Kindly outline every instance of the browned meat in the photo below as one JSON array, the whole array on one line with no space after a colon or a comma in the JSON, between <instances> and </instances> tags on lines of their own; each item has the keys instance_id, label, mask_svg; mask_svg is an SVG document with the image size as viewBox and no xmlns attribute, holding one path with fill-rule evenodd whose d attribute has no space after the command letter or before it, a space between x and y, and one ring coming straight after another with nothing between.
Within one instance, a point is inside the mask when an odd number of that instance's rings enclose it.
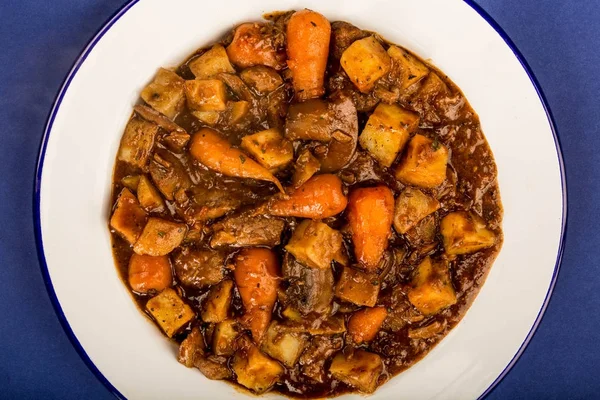
<instances>
[{"instance_id":1,"label":"browned meat","mask_svg":"<svg viewBox=\"0 0 600 400\"><path fill-rule=\"evenodd\" d=\"M331 304L333 297L333 286L334 282L333 275L331 268L324 269L307 267L299 263L288 253L284 258L282 269L283 276L289 280L289 286L286 292L289 303L293 308L304 314L308 314L312 312L319 313L324 313L330 310Z\"/></svg>"},{"instance_id":2,"label":"browned meat","mask_svg":"<svg viewBox=\"0 0 600 400\"><path fill-rule=\"evenodd\" d=\"M188 335L182 342L180 345L178 355L178 361L184 365L189 368L193 367L195 364L195 360L199 359L200 357L204 356L205 348L204 340L200 331L199 327L194 327Z\"/></svg>"},{"instance_id":3,"label":"browned meat","mask_svg":"<svg viewBox=\"0 0 600 400\"><path fill-rule=\"evenodd\" d=\"M341 58L343 52L355 41L369 36L369 33L360 29L349 23L342 21L336 21L331 24L332 32L330 48L330 56L337 60Z\"/></svg>"},{"instance_id":4,"label":"browned meat","mask_svg":"<svg viewBox=\"0 0 600 400\"><path fill-rule=\"evenodd\" d=\"M323 336L315 336L311 342L308 348L304 351L299 360L301 367L302 373L317 382L323 383L326 375L325 368L325 360L326 360L337 351L341 349L343 345L343 340L341 337Z\"/></svg>"},{"instance_id":5,"label":"browned meat","mask_svg":"<svg viewBox=\"0 0 600 400\"><path fill-rule=\"evenodd\" d=\"M225 254L219 251L207 249L197 250L184 247L174 257L174 267L177 278L183 285L196 288L201 288L218 283L224 278L223 269L225 261Z\"/></svg>"},{"instance_id":6,"label":"browned meat","mask_svg":"<svg viewBox=\"0 0 600 400\"><path fill-rule=\"evenodd\" d=\"M395 179L392 174L379 165L369 154L363 151L357 151L356 156L351 163L339 172L340 179L349 184L372 183L382 183L388 185L394 192L400 192L404 187L404 185Z\"/></svg>"},{"instance_id":7,"label":"browned meat","mask_svg":"<svg viewBox=\"0 0 600 400\"><path fill-rule=\"evenodd\" d=\"M227 357L212 355L198 358L195 361L194 366L200 370L208 379L215 380L220 380L227 379L232 377L232 373L227 366Z\"/></svg>"},{"instance_id":8,"label":"browned meat","mask_svg":"<svg viewBox=\"0 0 600 400\"><path fill-rule=\"evenodd\" d=\"M193 184L184 166L178 158L167 150L161 149L157 149L149 166L149 170L153 181L157 187L167 200L173 200L175 193L181 189L187 189Z\"/></svg>"},{"instance_id":9,"label":"browned meat","mask_svg":"<svg viewBox=\"0 0 600 400\"><path fill-rule=\"evenodd\" d=\"M237 215L226 219L213 225L213 235L210 242L211 247L216 248L227 246L237 247L256 246L267 246L272 247L280 244L281 236L286 223L280 219L262 216L255 216Z\"/></svg>"}]
</instances>

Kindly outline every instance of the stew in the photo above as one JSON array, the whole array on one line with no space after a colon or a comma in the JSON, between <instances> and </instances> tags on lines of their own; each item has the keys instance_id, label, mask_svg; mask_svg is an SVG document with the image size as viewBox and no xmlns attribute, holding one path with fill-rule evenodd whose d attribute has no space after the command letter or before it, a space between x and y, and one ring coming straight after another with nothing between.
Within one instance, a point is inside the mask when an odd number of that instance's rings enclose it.
<instances>
[{"instance_id":1,"label":"stew","mask_svg":"<svg viewBox=\"0 0 600 400\"><path fill-rule=\"evenodd\" d=\"M113 205L109 224L117 268L140 308L179 348L179 362L198 369L208 378L231 381L258 394L271 390L293 397L318 398L352 392L369 393L423 357L461 320L483 283L502 242L502 212L494 159L475 113L458 87L441 71L404 48L343 21L329 22L324 16L309 10L270 14L264 22L239 24L228 37L193 54L175 70L160 68L152 81L145 87L122 136L114 168Z\"/></svg>"}]
</instances>

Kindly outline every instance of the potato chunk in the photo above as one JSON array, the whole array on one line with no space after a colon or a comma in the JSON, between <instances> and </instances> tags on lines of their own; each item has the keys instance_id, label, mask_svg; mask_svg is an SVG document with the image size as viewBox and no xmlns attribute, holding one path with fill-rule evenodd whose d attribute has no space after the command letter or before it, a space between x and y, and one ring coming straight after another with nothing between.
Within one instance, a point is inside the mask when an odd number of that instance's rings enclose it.
<instances>
[{"instance_id":1,"label":"potato chunk","mask_svg":"<svg viewBox=\"0 0 600 400\"><path fill-rule=\"evenodd\" d=\"M235 73L235 70L230 62L225 49L221 44L215 44L212 48L204 53L200 56L189 63L188 66L191 71L197 79L209 79L220 73Z\"/></svg>"},{"instance_id":2,"label":"potato chunk","mask_svg":"<svg viewBox=\"0 0 600 400\"><path fill-rule=\"evenodd\" d=\"M190 306L183 302L175 290L168 288L149 300L146 304L146 309L168 337L172 337L180 329L196 316Z\"/></svg>"},{"instance_id":3,"label":"potato chunk","mask_svg":"<svg viewBox=\"0 0 600 400\"><path fill-rule=\"evenodd\" d=\"M162 68L160 68L153 81L142 90L141 95L143 100L155 110L172 119L181 111L184 104L184 79L172 71Z\"/></svg>"},{"instance_id":4,"label":"potato chunk","mask_svg":"<svg viewBox=\"0 0 600 400\"><path fill-rule=\"evenodd\" d=\"M336 288L336 296L342 300L353 303L357 305L373 307L376 303L380 288L380 284L377 275L370 275L350 267L344 267Z\"/></svg>"},{"instance_id":5,"label":"potato chunk","mask_svg":"<svg viewBox=\"0 0 600 400\"><path fill-rule=\"evenodd\" d=\"M139 178L139 182L137 188L137 194L138 200L140 204L146 211L151 212L163 212L165 209L165 205L163 200L159 192L145 175L141 175Z\"/></svg>"},{"instance_id":6,"label":"potato chunk","mask_svg":"<svg viewBox=\"0 0 600 400\"><path fill-rule=\"evenodd\" d=\"M232 363L232 368L237 376L237 382L249 389L259 394L264 392L275 384L283 373L284 369L277 361L273 360L260 352L258 348L248 339L244 338L242 348L235 353Z\"/></svg>"},{"instance_id":7,"label":"potato chunk","mask_svg":"<svg viewBox=\"0 0 600 400\"><path fill-rule=\"evenodd\" d=\"M420 190L408 187L398 196L395 204L394 227L399 234L404 234L416 225L420 221L427 216L439 209L440 205L439 201L425 194Z\"/></svg>"},{"instance_id":8,"label":"potato chunk","mask_svg":"<svg viewBox=\"0 0 600 400\"><path fill-rule=\"evenodd\" d=\"M201 315L203 322L219 323L227 319L230 305L231 304L232 296L233 281L229 280L224 280L217 285L212 287L203 303Z\"/></svg>"},{"instance_id":9,"label":"potato chunk","mask_svg":"<svg viewBox=\"0 0 600 400\"><path fill-rule=\"evenodd\" d=\"M386 167L390 167L408 140L411 132L418 126L419 120L419 116L396 105L389 105L381 102L369 118L367 123L359 138L359 142L362 148L366 150L382 165Z\"/></svg>"},{"instance_id":10,"label":"potato chunk","mask_svg":"<svg viewBox=\"0 0 600 400\"><path fill-rule=\"evenodd\" d=\"M278 360L288 367L293 368L305 347L306 345L306 337L303 335L298 333L288 332L280 329L277 322L273 321L268 329L261 348L264 352L273 358Z\"/></svg>"},{"instance_id":11,"label":"potato chunk","mask_svg":"<svg viewBox=\"0 0 600 400\"><path fill-rule=\"evenodd\" d=\"M155 256L161 256L169 254L173 250L181 244L187 232L187 228L185 224L177 223L159 218L151 217L148 221L141 235L135 244L133 248L136 253L141 255L145 254Z\"/></svg>"},{"instance_id":12,"label":"potato chunk","mask_svg":"<svg viewBox=\"0 0 600 400\"><path fill-rule=\"evenodd\" d=\"M331 267L331 262L338 257L342 250L342 234L331 228L323 222L310 220L303 220L296 228L292 236L285 249L293 255L300 262L305 264L310 267L326 269Z\"/></svg>"},{"instance_id":13,"label":"potato chunk","mask_svg":"<svg viewBox=\"0 0 600 400\"><path fill-rule=\"evenodd\" d=\"M158 126L143 119L135 117L129 120L122 137L118 154L118 160L125 162L143 170L147 165L155 140L156 135L158 132Z\"/></svg>"},{"instance_id":14,"label":"potato chunk","mask_svg":"<svg viewBox=\"0 0 600 400\"><path fill-rule=\"evenodd\" d=\"M398 80L398 86L401 90L405 90L410 86L422 80L429 72L429 68L407 51L401 48L392 45L388 49L387 53L392 59L394 64L397 68Z\"/></svg>"},{"instance_id":15,"label":"potato chunk","mask_svg":"<svg viewBox=\"0 0 600 400\"><path fill-rule=\"evenodd\" d=\"M294 151L292 143L283 137L277 129L270 129L242 137L241 145L250 155L264 167L271 170L275 170L283 167L293 160Z\"/></svg>"},{"instance_id":16,"label":"potato chunk","mask_svg":"<svg viewBox=\"0 0 600 400\"><path fill-rule=\"evenodd\" d=\"M335 356L330 367L330 371L333 377L347 384L356 388L360 391L366 393L372 393L376 389L378 379L383 371L383 364L380 355L362 350L355 350L346 354L342 351Z\"/></svg>"},{"instance_id":17,"label":"potato chunk","mask_svg":"<svg viewBox=\"0 0 600 400\"><path fill-rule=\"evenodd\" d=\"M361 92L366 93L370 92L374 86L377 80L387 74L391 66L391 62L390 57L378 41L372 36L370 36L356 41L345 50L340 60L342 66L350 79Z\"/></svg>"},{"instance_id":18,"label":"potato chunk","mask_svg":"<svg viewBox=\"0 0 600 400\"><path fill-rule=\"evenodd\" d=\"M225 84L221 80L215 79L208 79L204 80L197 79L185 81L185 90L188 106L191 110L198 111L224 111L227 107L226 103L227 99Z\"/></svg>"},{"instance_id":19,"label":"potato chunk","mask_svg":"<svg viewBox=\"0 0 600 400\"><path fill-rule=\"evenodd\" d=\"M418 311L425 315L432 315L456 303L456 295L450 277L448 264L443 262L437 262L433 263L430 257L426 257L416 269L407 294L409 300Z\"/></svg>"},{"instance_id":20,"label":"potato chunk","mask_svg":"<svg viewBox=\"0 0 600 400\"><path fill-rule=\"evenodd\" d=\"M478 216L472 213L460 211L448 214L442 220L440 226L440 231L443 237L443 241L446 253L450 255L454 255L472 253L482 249L490 247L494 245L496 240L495 234L486 228L485 222Z\"/></svg>"},{"instance_id":21,"label":"potato chunk","mask_svg":"<svg viewBox=\"0 0 600 400\"><path fill-rule=\"evenodd\" d=\"M448 159L448 150L443 144L432 140L422 135L417 134L409 141L406 151L401 160L395 172L396 178L405 184L414 185L426 188L434 188L443 183L446 178L446 171Z\"/></svg>"},{"instance_id":22,"label":"potato chunk","mask_svg":"<svg viewBox=\"0 0 600 400\"><path fill-rule=\"evenodd\" d=\"M221 117L221 113L217 111L191 111L191 114L199 120L210 126L212 126L216 125L219 121Z\"/></svg>"},{"instance_id":23,"label":"potato chunk","mask_svg":"<svg viewBox=\"0 0 600 400\"><path fill-rule=\"evenodd\" d=\"M225 356L233 355L235 351L234 344L239 332L237 322L231 318L218 323L215 327L213 334L212 349L216 355Z\"/></svg>"},{"instance_id":24,"label":"potato chunk","mask_svg":"<svg viewBox=\"0 0 600 400\"><path fill-rule=\"evenodd\" d=\"M117 200L110 222L110 226L120 235L131 244L135 243L141 234L145 226L147 217L145 212L140 206L138 201L134 195L125 187L121 192Z\"/></svg>"}]
</instances>

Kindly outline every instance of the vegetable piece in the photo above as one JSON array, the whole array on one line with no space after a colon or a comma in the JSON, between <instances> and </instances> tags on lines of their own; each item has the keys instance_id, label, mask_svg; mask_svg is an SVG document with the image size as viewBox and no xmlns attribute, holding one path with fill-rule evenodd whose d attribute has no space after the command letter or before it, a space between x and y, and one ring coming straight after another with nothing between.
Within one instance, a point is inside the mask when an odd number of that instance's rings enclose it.
<instances>
[{"instance_id":1,"label":"vegetable piece","mask_svg":"<svg viewBox=\"0 0 600 400\"><path fill-rule=\"evenodd\" d=\"M314 268L308 267L298 262L289 253L284 256L282 271L283 276L287 279L289 284L286 290L287 302L294 308L293 312L288 306L288 316L284 310L283 314L288 318L291 319L302 320L300 313L305 315L311 313L324 314L330 311L333 298L333 288L334 282L333 273L331 268ZM294 318L297 314L298 318Z\"/></svg>"},{"instance_id":2,"label":"vegetable piece","mask_svg":"<svg viewBox=\"0 0 600 400\"><path fill-rule=\"evenodd\" d=\"M267 204L267 212L272 215L297 217L301 218L322 219L336 215L342 212L346 207L347 203L347 199L342 190L342 182L337 176L328 174L314 176L292 193L287 199L283 198L275 198Z\"/></svg>"},{"instance_id":3,"label":"vegetable piece","mask_svg":"<svg viewBox=\"0 0 600 400\"><path fill-rule=\"evenodd\" d=\"M283 137L277 129L269 129L249 135L244 136L241 141L241 147L247 151L254 159L264 167L270 170L274 170L281 169L293 160L294 152L292 143Z\"/></svg>"},{"instance_id":4,"label":"vegetable piece","mask_svg":"<svg viewBox=\"0 0 600 400\"><path fill-rule=\"evenodd\" d=\"M439 209L440 205L439 201L423 193L421 190L407 187L398 197L395 204L394 225L395 230L400 234L404 234L416 225L420 221L427 216Z\"/></svg>"},{"instance_id":5,"label":"vegetable piece","mask_svg":"<svg viewBox=\"0 0 600 400\"><path fill-rule=\"evenodd\" d=\"M429 74L429 68L407 51L399 47L392 45L387 50L388 55L392 58L397 76L397 86L403 91L407 89L410 86L418 82L424 78Z\"/></svg>"},{"instance_id":6,"label":"vegetable piece","mask_svg":"<svg viewBox=\"0 0 600 400\"><path fill-rule=\"evenodd\" d=\"M164 149L157 149L148 168L154 184L167 200L173 200L175 194L180 190L186 190L192 186L192 182L185 168L180 160L175 155Z\"/></svg>"},{"instance_id":7,"label":"vegetable piece","mask_svg":"<svg viewBox=\"0 0 600 400\"><path fill-rule=\"evenodd\" d=\"M156 212L160 213L164 211L165 207L164 202L158 190L154 187L150 181L144 174L139 177L139 182L137 188L137 197L140 204L146 211L151 212Z\"/></svg>"},{"instance_id":8,"label":"vegetable piece","mask_svg":"<svg viewBox=\"0 0 600 400\"><path fill-rule=\"evenodd\" d=\"M380 356L363 350L358 349L345 354L342 352L338 353L334 358L329 369L333 377L347 384L356 388L360 391L366 393L372 393L376 388L378 379L383 371L383 364Z\"/></svg>"},{"instance_id":9,"label":"vegetable piece","mask_svg":"<svg viewBox=\"0 0 600 400\"><path fill-rule=\"evenodd\" d=\"M199 120L208 125L212 126L216 125L219 121L221 117L221 113L217 111L191 111L191 114Z\"/></svg>"},{"instance_id":10,"label":"vegetable piece","mask_svg":"<svg viewBox=\"0 0 600 400\"><path fill-rule=\"evenodd\" d=\"M207 167L225 175L242 178L249 178L267 181L274 183L283 194L285 192L279 180L270 172L265 168L251 159L241 151L232 147L229 142L215 131L208 128L202 128L192 136L190 147L190 152L194 158Z\"/></svg>"},{"instance_id":11,"label":"vegetable piece","mask_svg":"<svg viewBox=\"0 0 600 400\"><path fill-rule=\"evenodd\" d=\"M132 191L137 191L138 183L139 185L140 175L130 175L123 177L121 180L121 184Z\"/></svg>"},{"instance_id":12,"label":"vegetable piece","mask_svg":"<svg viewBox=\"0 0 600 400\"><path fill-rule=\"evenodd\" d=\"M356 259L369 271L374 271L377 267L382 256L388 245L394 213L394 197L390 189L385 186L359 188L350 193L348 203L348 212L347 217L352 236Z\"/></svg>"},{"instance_id":13,"label":"vegetable piece","mask_svg":"<svg viewBox=\"0 0 600 400\"><path fill-rule=\"evenodd\" d=\"M250 109L250 102L243 100L240 101L232 102L231 101L228 107L229 111L228 118L228 124L233 125L237 124L244 120L248 114Z\"/></svg>"},{"instance_id":14,"label":"vegetable piece","mask_svg":"<svg viewBox=\"0 0 600 400\"><path fill-rule=\"evenodd\" d=\"M153 81L143 89L140 95L144 101L154 109L169 118L174 119L177 114L182 110L184 103L184 79L172 71L162 68L160 68Z\"/></svg>"},{"instance_id":15,"label":"vegetable piece","mask_svg":"<svg viewBox=\"0 0 600 400\"><path fill-rule=\"evenodd\" d=\"M274 38L268 33L268 24L250 23L245 23L240 25L235 29L233 40L226 50L231 62L237 66L243 68L251 67L257 65L263 65L279 70L285 66L284 54L278 50Z\"/></svg>"},{"instance_id":16,"label":"vegetable piece","mask_svg":"<svg viewBox=\"0 0 600 400\"><path fill-rule=\"evenodd\" d=\"M243 249L236 257L234 276L245 310L242 323L249 328L256 343L260 342L270 322L273 307L277 298L278 276L279 265L275 253L267 249L261 248Z\"/></svg>"},{"instance_id":17,"label":"vegetable piece","mask_svg":"<svg viewBox=\"0 0 600 400\"><path fill-rule=\"evenodd\" d=\"M433 263L430 257L426 257L416 269L411 282L411 286L407 294L408 299L415 307L420 312L425 315L432 315L456 303L456 295L450 278L449 269L447 263L441 262Z\"/></svg>"},{"instance_id":18,"label":"vegetable piece","mask_svg":"<svg viewBox=\"0 0 600 400\"><path fill-rule=\"evenodd\" d=\"M373 340L379 331L383 323L387 316L387 310L383 307L376 307L374 308L365 308L354 313L350 318L348 324L348 332L351 336L354 342L358 344Z\"/></svg>"},{"instance_id":19,"label":"vegetable piece","mask_svg":"<svg viewBox=\"0 0 600 400\"><path fill-rule=\"evenodd\" d=\"M408 330L408 337L412 339L427 339L436 335L440 333L445 329L446 325L446 320L441 321L435 321L425 326L417 328L412 328Z\"/></svg>"},{"instance_id":20,"label":"vegetable piece","mask_svg":"<svg viewBox=\"0 0 600 400\"><path fill-rule=\"evenodd\" d=\"M259 394L265 392L277 382L285 369L277 362L261 353L257 347L253 344L248 339L244 338L241 348L235 354L231 366L237 377L237 382L249 389Z\"/></svg>"},{"instance_id":21,"label":"vegetable piece","mask_svg":"<svg viewBox=\"0 0 600 400\"><path fill-rule=\"evenodd\" d=\"M132 248L138 254L142 255L161 256L169 254L173 250L180 245L186 235L187 229L187 225L154 217L150 217L141 235Z\"/></svg>"},{"instance_id":22,"label":"vegetable piece","mask_svg":"<svg viewBox=\"0 0 600 400\"><path fill-rule=\"evenodd\" d=\"M326 224L320 221L304 220L296 228L291 238L285 248L289 252L300 262L310 267L317 268L327 269L331 268L331 263L337 255L342 252L343 245L342 244L343 239L341 233L331 228Z\"/></svg>"},{"instance_id":23,"label":"vegetable piece","mask_svg":"<svg viewBox=\"0 0 600 400\"><path fill-rule=\"evenodd\" d=\"M490 247L494 245L496 241L495 233L486 228L485 222L478 216L471 212L458 211L450 213L443 218L440 224L440 231L443 237L443 241L446 253L450 255L455 255L472 253L482 249Z\"/></svg>"},{"instance_id":24,"label":"vegetable piece","mask_svg":"<svg viewBox=\"0 0 600 400\"><path fill-rule=\"evenodd\" d=\"M190 139L190 135L185 132L173 131L168 135L163 138L162 141L166 147L170 150L175 153L183 153L186 146Z\"/></svg>"},{"instance_id":25,"label":"vegetable piece","mask_svg":"<svg viewBox=\"0 0 600 400\"><path fill-rule=\"evenodd\" d=\"M175 253L174 260L174 268L178 279L182 285L199 289L216 284L222 280L224 276L223 268L226 260L226 254L222 252L208 249L192 249L185 247Z\"/></svg>"},{"instance_id":26,"label":"vegetable piece","mask_svg":"<svg viewBox=\"0 0 600 400\"><path fill-rule=\"evenodd\" d=\"M232 298L233 281L229 280L224 280L217 285L212 287L204 301L202 307L201 317L204 322L217 323L221 322L227 319L228 313Z\"/></svg>"},{"instance_id":27,"label":"vegetable piece","mask_svg":"<svg viewBox=\"0 0 600 400\"><path fill-rule=\"evenodd\" d=\"M159 294L149 300L146 304L146 309L168 337L172 337L176 333L185 325L191 321L196 316L190 306L183 302L175 290L170 288L166 288Z\"/></svg>"},{"instance_id":28,"label":"vegetable piece","mask_svg":"<svg viewBox=\"0 0 600 400\"><path fill-rule=\"evenodd\" d=\"M379 42L373 35L353 42L344 52L340 60L341 65L350 79L361 92L366 93L370 92L374 86L377 80L387 74L391 66L391 61L389 56Z\"/></svg>"},{"instance_id":29,"label":"vegetable piece","mask_svg":"<svg viewBox=\"0 0 600 400\"><path fill-rule=\"evenodd\" d=\"M297 159L295 165L295 169L294 173L292 177L292 183L294 188L298 188L302 185L318 172L320 168L320 163L312 154L309 149L304 149L300 154Z\"/></svg>"},{"instance_id":30,"label":"vegetable piece","mask_svg":"<svg viewBox=\"0 0 600 400\"><path fill-rule=\"evenodd\" d=\"M234 94L236 96L242 100L247 101L251 103L255 101L255 97L251 91L245 83L235 74L223 73L219 73L217 78L224 82Z\"/></svg>"},{"instance_id":31,"label":"vegetable piece","mask_svg":"<svg viewBox=\"0 0 600 400\"><path fill-rule=\"evenodd\" d=\"M218 323L215 327L213 334L212 348L214 353L221 356L231 356L235 351L235 341L238 335L237 321L230 319Z\"/></svg>"},{"instance_id":32,"label":"vegetable piece","mask_svg":"<svg viewBox=\"0 0 600 400\"><path fill-rule=\"evenodd\" d=\"M359 141L361 147L368 151L380 164L386 167L390 167L408 140L411 132L418 126L419 120L419 115L406 110L396 105L389 105L381 102L370 116L366 125L360 136Z\"/></svg>"},{"instance_id":33,"label":"vegetable piece","mask_svg":"<svg viewBox=\"0 0 600 400\"><path fill-rule=\"evenodd\" d=\"M210 242L211 247L216 248L226 246L240 247L255 246L267 246L272 247L280 244L282 233L285 227L285 223L283 220L260 215L252 216L241 215L239 216L232 216L216 223L212 226L214 232Z\"/></svg>"},{"instance_id":34,"label":"vegetable piece","mask_svg":"<svg viewBox=\"0 0 600 400\"><path fill-rule=\"evenodd\" d=\"M416 134L409 142L406 150L398 166L395 171L396 178L405 184L414 185L426 188L434 188L443 183L446 178L446 171L448 159L448 151L446 147L438 141L434 141L420 134Z\"/></svg>"},{"instance_id":35,"label":"vegetable piece","mask_svg":"<svg viewBox=\"0 0 600 400\"><path fill-rule=\"evenodd\" d=\"M322 14L305 9L295 12L289 19L287 26L287 44L288 66L292 74L292 80L297 100L302 101L321 96L324 92L324 77L328 58L331 29L330 23Z\"/></svg>"},{"instance_id":36,"label":"vegetable piece","mask_svg":"<svg viewBox=\"0 0 600 400\"><path fill-rule=\"evenodd\" d=\"M275 90L283 84L283 81L280 75L273 69L262 65L251 67L244 70L240 73L240 78L251 88L256 92L261 95L269 93Z\"/></svg>"},{"instance_id":37,"label":"vegetable piece","mask_svg":"<svg viewBox=\"0 0 600 400\"><path fill-rule=\"evenodd\" d=\"M297 362L305 346L307 341L305 336L301 334L282 331L279 327L277 321L272 321L268 329L261 347L261 350L271 357L281 362L288 367L293 368Z\"/></svg>"},{"instance_id":38,"label":"vegetable piece","mask_svg":"<svg viewBox=\"0 0 600 400\"><path fill-rule=\"evenodd\" d=\"M201 331L198 327L194 327L184 340L182 342L179 348L178 355L178 361L182 364L189 368L194 367L195 361L201 357L203 357L205 353L205 346Z\"/></svg>"},{"instance_id":39,"label":"vegetable piece","mask_svg":"<svg viewBox=\"0 0 600 400\"><path fill-rule=\"evenodd\" d=\"M155 140L156 135L158 132L158 126L143 119L135 117L129 120L122 137L118 154L118 160L123 161L133 166L143 170L146 168Z\"/></svg>"},{"instance_id":40,"label":"vegetable piece","mask_svg":"<svg viewBox=\"0 0 600 400\"><path fill-rule=\"evenodd\" d=\"M198 79L185 81L185 90L188 106L191 110L204 112L209 111L222 111L227 108L226 101L227 101L227 97L225 85L221 80L215 79L208 79L204 80Z\"/></svg>"},{"instance_id":41,"label":"vegetable piece","mask_svg":"<svg viewBox=\"0 0 600 400\"><path fill-rule=\"evenodd\" d=\"M221 44L216 44L210 49L197 58L191 61L188 66L191 71L197 79L208 79L213 77L219 73L225 72L226 73L235 73L235 70L231 64L225 49Z\"/></svg>"},{"instance_id":42,"label":"vegetable piece","mask_svg":"<svg viewBox=\"0 0 600 400\"><path fill-rule=\"evenodd\" d=\"M155 291L159 292L166 288L171 286L173 282L172 271L171 265L168 256L162 256L156 257L145 255L140 255L133 253L129 261L128 276L128 281L131 289L139 293L147 293L151 291Z\"/></svg>"},{"instance_id":43,"label":"vegetable piece","mask_svg":"<svg viewBox=\"0 0 600 400\"><path fill-rule=\"evenodd\" d=\"M360 306L365 306L372 307L376 304L380 288L380 283L377 275L370 275L350 267L344 267L336 287L335 295L342 300L353 303Z\"/></svg>"},{"instance_id":44,"label":"vegetable piece","mask_svg":"<svg viewBox=\"0 0 600 400\"><path fill-rule=\"evenodd\" d=\"M321 172L335 172L345 167L352 159L355 153L358 141L358 120L356 108L351 98L346 96L337 96L330 103L330 108L333 115L332 124L332 139L328 144L326 152L318 154L317 157L321 164Z\"/></svg>"},{"instance_id":45,"label":"vegetable piece","mask_svg":"<svg viewBox=\"0 0 600 400\"><path fill-rule=\"evenodd\" d=\"M120 235L131 244L135 243L141 234L145 226L147 217L145 212L140 206L138 201L134 195L126 188L124 188L119 195L110 222L110 226Z\"/></svg>"},{"instance_id":46,"label":"vegetable piece","mask_svg":"<svg viewBox=\"0 0 600 400\"><path fill-rule=\"evenodd\" d=\"M314 140L324 142L330 142L333 131L332 123L333 119L333 114L330 108L329 103L321 99L311 99L304 102L291 104L289 107L286 119L285 132L286 137L291 140Z\"/></svg>"}]
</instances>

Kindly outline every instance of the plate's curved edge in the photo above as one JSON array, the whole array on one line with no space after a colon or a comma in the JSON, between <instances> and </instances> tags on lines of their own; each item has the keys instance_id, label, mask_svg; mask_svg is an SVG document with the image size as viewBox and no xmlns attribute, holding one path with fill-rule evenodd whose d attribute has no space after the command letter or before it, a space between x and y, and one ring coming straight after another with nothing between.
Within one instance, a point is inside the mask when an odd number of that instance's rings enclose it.
<instances>
[{"instance_id":1,"label":"plate's curved edge","mask_svg":"<svg viewBox=\"0 0 600 400\"><path fill-rule=\"evenodd\" d=\"M480 6L473 0L462 0L475 11L497 32L514 54L527 74L539 97L549 122L555 144L560 171L562 198L562 212L561 231L558 250L554 269L551 281L543 303L533 324L529 332L520 347L511 360L500 374L484 392L479 396L478 400L480 400L487 396L503 379L517 362L534 336L547 308L557 280L561 264L564 248L567 224L567 189L566 176L563 156L554 118L545 95L531 68L518 48L508 35L490 15Z\"/></svg>"},{"instance_id":2,"label":"plate's curved edge","mask_svg":"<svg viewBox=\"0 0 600 400\"><path fill-rule=\"evenodd\" d=\"M41 201L40 203L42 173L48 138L53 125L56 114L64 96L72 80L87 57L104 34L132 7L140 0L129 0L107 20L88 43L69 71L56 97L52 108L49 114L39 148L39 153L34 180L33 212L34 218L34 229L37 253L45 285L56 314L66 334L74 347L87 366L102 384L117 398L125 400L125 396L117 390L94 364L78 340L71 328L64 314L53 287L49 273L44 253L41 226ZM527 74L539 97L548 119L553 136L560 168L561 186L563 196L561 230L558 252L552 278L542 306L526 338L511 360L500 374L484 392L477 399L483 399L493 390L508 373L516 363L533 337L544 315L556 283L563 255L567 223L567 193L565 167L559 139L553 115L547 101L546 97L530 67L517 47L508 35L486 11L472 0L462 0L475 11L498 33L514 54Z\"/></svg>"},{"instance_id":3,"label":"plate's curved edge","mask_svg":"<svg viewBox=\"0 0 600 400\"><path fill-rule=\"evenodd\" d=\"M125 396L105 377L92 361L75 335L65 316L53 286L49 273L44 252L41 225L41 180L48 139L58 110L65 94L72 80L92 50L105 34L128 10L140 0L128 0L107 20L89 41L72 66L64 80L55 98L53 105L49 114L39 148L38 159L35 172L34 183L33 202L34 230L37 253L45 286L56 314L64 331L75 349L88 368L105 387L118 399L126 400Z\"/></svg>"}]
</instances>

